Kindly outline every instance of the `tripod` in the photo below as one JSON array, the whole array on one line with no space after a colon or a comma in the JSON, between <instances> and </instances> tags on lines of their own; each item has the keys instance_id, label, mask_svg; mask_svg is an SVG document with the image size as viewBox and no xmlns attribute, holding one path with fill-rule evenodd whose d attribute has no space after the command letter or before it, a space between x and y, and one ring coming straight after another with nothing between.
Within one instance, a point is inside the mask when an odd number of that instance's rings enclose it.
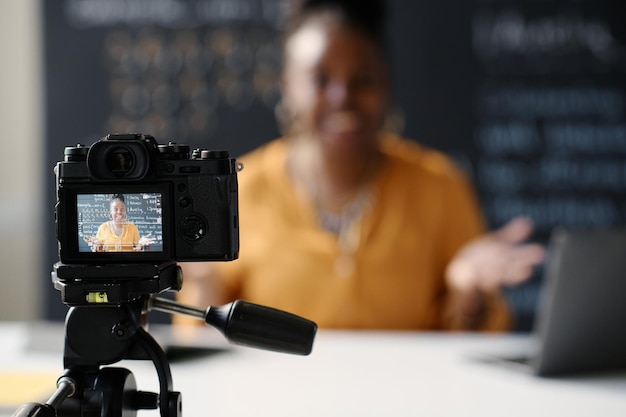
<instances>
[{"instance_id":1,"label":"tripod","mask_svg":"<svg viewBox=\"0 0 626 417\"><path fill-rule=\"evenodd\" d=\"M239 300L219 307L210 307L205 310L185 305L155 295L145 294L131 300L115 304L91 305L78 305L71 307L67 314L65 323L64 372L57 382L57 389L46 403L26 403L16 410L12 417L133 417L139 409L159 409L161 417L182 417L182 403L181 394L173 390L171 370L163 349L145 329L146 313L151 310L183 314L202 319L208 324L218 329L230 343L280 352L306 355L311 352L317 327L314 322L279 310ZM124 359L150 360L156 369L159 381L159 393L138 391L133 374L125 368L104 366L118 362Z\"/></svg>"}]
</instances>

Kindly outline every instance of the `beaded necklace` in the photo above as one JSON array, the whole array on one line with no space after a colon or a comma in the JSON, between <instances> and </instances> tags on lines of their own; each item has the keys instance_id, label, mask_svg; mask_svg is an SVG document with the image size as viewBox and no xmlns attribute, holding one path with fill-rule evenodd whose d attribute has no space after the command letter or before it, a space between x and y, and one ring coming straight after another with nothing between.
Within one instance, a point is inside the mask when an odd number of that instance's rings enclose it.
<instances>
[{"instance_id":1,"label":"beaded necklace","mask_svg":"<svg viewBox=\"0 0 626 417\"><path fill-rule=\"evenodd\" d=\"M338 210L330 210L322 202L319 182L313 181L302 173L298 166L311 166L311 159L307 159L304 155L310 157L311 153L300 153L292 147L288 168L293 176L296 184L312 202L318 223L321 228L337 236L338 253L334 268L335 274L340 277L348 277L354 273L356 265L356 254L361 242L362 220L365 214L371 207L373 202L372 179L380 167L380 162L371 167L354 198L345 204Z\"/></svg>"},{"instance_id":2,"label":"beaded necklace","mask_svg":"<svg viewBox=\"0 0 626 417\"><path fill-rule=\"evenodd\" d=\"M372 194L369 187L363 187L355 199L341 209L339 213L332 213L317 204L317 214L318 222L322 228L337 235L337 240L339 252L334 267L336 274L341 277L346 277L353 274L356 264L355 254L360 245L361 239L362 220L366 212L370 209L372 202Z\"/></svg>"},{"instance_id":3,"label":"beaded necklace","mask_svg":"<svg viewBox=\"0 0 626 417\"><path fill-rule=\"evenodd\" d=\"M118 232L114 222L112 221L110 221L110 225L115 235L121 238L121 237L123 234L124 229L125 221L122 223L120 228L119 232Z\"/></svg>"}]
</instances>

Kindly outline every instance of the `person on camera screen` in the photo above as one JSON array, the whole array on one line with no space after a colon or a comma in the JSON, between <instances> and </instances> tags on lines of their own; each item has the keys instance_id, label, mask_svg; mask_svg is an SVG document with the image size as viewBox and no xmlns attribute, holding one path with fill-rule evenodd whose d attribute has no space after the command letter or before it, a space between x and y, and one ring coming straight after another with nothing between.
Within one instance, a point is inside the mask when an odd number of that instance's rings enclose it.
<instances>
[{"instance_id":1,"label":"person on camera screen","mask_svg":"<svg viewBox=\"0 0 626 417\"><path fill-rule=\"evenodd\" d=\"M120 194L115 194L111 197L109 211L111 219L103 223L99 226L95 237L91 235L85 235L84 239L92 248L95 252L120 252L143 251L145 247L149 245L155 240L151 238L151 233L140 237L139 228L127 219L126 205L124 195Z\"/></svg>"}]
</instances>

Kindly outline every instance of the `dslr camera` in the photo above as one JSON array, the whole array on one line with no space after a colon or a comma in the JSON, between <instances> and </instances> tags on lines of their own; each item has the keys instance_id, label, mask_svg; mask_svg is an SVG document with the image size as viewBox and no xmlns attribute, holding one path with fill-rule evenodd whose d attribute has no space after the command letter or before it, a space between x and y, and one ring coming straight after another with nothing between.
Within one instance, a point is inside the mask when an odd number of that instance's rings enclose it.
<instances>
[{"instance_id":1,"label":"dslr camera","mask_svg":"<svg viewBox=\"0 0 626 417\"><path fill-rule=\"evenodd\" d=\"M237 173L242 166L225 151L190 149L186 144L158 144L153 136L141 134L110 134L89 146L65 147L64 159L55 166L57 195L55 219L60 261L54 266L53 277L55 287L61 291L65 303L71 305L99 302L114 303L128 301L141 294L161 292L166 289L178 290L181 284L176 261L229 261L238 258L239 245Z\"/></svg>"}]
</instances>

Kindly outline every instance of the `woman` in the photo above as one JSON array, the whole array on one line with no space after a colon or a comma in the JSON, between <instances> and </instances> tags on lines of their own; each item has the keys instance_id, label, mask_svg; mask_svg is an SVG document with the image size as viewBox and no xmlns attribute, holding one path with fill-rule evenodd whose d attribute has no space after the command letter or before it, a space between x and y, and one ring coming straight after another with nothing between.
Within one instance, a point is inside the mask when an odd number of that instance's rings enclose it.
<instances>
[{"instance_id":1,"label":"woman","mask_svg":"<svg viewBox=\"0 0 626 417\"><path fill-rule=\"evenodd\" d=\"M146 245L151 244L154 240L150 238L150 234L140 237L139 231L136 225L127 220L125 200L123 194L116 194L111 197L109 211L111 220L100 225L95 237L87 235L83 238L97 252L119 252L142 251Z\"/></svg>"},{"instance_id":2,"label":"woman","mask_svg":"<svg viewBox=\"0 0 626 417\"><path fill-rule=\"evenodd\" d=\"M498 287L525 279L544 255L541 246L516 246L529 235L532 226L521 218L494 234L482 235L485 228L473 191L461 172L444 155L393 135L381 132L389 102L389 81L385 58L382 1L326 1L305 1L286 29L282 118L289 121L287 136L269 143L241 158L245 168L239 176L241 248L240 259L230 264L183 264L185 284L179 299L195 304L215 304L239 298L283 309L316 321L321 328L428 329L469 329L504 330L509 324L509 314Z\"/></svg>"}]
</instances>

